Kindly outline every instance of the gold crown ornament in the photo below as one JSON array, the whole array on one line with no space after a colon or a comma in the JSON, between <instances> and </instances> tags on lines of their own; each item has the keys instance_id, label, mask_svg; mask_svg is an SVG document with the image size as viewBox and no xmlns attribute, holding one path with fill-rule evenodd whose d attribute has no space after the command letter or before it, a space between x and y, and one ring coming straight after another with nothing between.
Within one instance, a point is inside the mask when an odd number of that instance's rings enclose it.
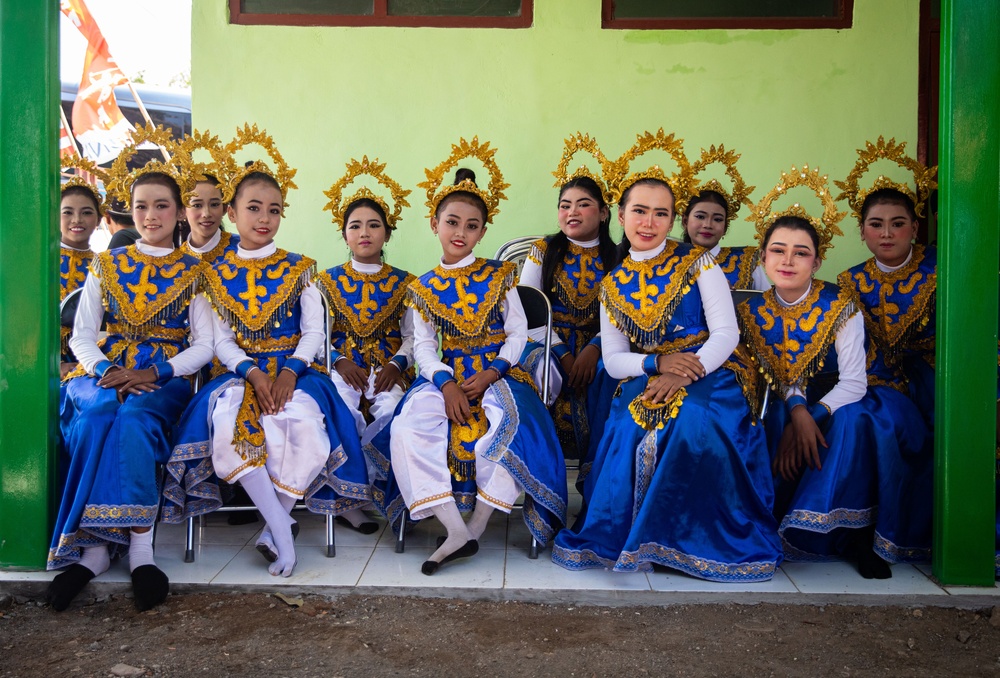
<instances>
[{"instance_id":1,"label":"gold crown ornament","mask_svg":"<svg viewBox=\"0 0 1000 678\"><path fill-rule=\"evenodd\" d=\"M608 160L594 139L579 132L565 139L563 153L556 170L551 173L556 179L555 187L560 188L567 183L580 177L587 177L593 180L600 189L606 203L611 204L608 182L609 177L613 175L615 165L613 161ZM583 164L572 171L568 170L570 163L575 155L581 151L588 153L597 161L600 167L599 175Z\"/></svg>"},{"instance_id":2,"label":"gold crown ornament","mask_svg":"<svg viewBox=\"0 0 1000 678\"><path fill-rule=\"evenodd\" d=\"M110 181L109 173L90 160L74 153L74 155L60 160L61 169L75 169L88 174L101 182L107 192ZM68 188L78 186L86 189L93 194L98 206L98 212L103 215L107 208L107 196L102 195L97 185L88 180L80 174L75 174L61 185L61 192L65 192Z\"/></svg>"},{"instance_id":3,"label":"gold crown ornament","mask_svg":"<svg viewBox=\"0 0 1000 678\"><path fill-rule=\"evenodd\" d=\"M675 196L686 193L690 175L690 164L683 150L683 140L675 137L673 132L667 136L661 127L655 134L648 132L637 135L637 142L614 162L608 181L609 204L618 203L627 189L640 180L651 178L663 181L670 187ZM662 150L669 154L677 165L677 171L669 175L657 164L651 166L644 170L629 173L631 163L637 158L654 149Z\"/></svg>"},{"instance_id":4,"label":"gold crown ornament","mask_svg":"<svg viewBox=\"0 0 1000 678\"><path fill-rule=\"evenodd\" d=\"M144 174L157 173L167 175L175 181L180 189L182 199L185 204L192 198L193 180L185 169L172 162L157 159L151 160L141 167L129 171L128 163L139 149L140 145L146 142L154 144L165 150L172 148L174 144L170 130L160 126L147 126L137 125L131 134L129 144L121 151L109 170L110 182L107 186L108 192L129 209L131 208L131 189L136 180Z\"/></svg>"},{"instance_id":5,"label":"gold crown ornament","mask_svg":"<svg viewBox=\"0 0 1000 678\"><path fill-rule=\"evenodd\" d=\"M273 138L263 130L259 130L256 124L245 124L242 128L238 128L234 139L225 147L225 151L234 159L235 170L229 181L225 193L232 197L240 183L250 174L254 172L260 172L271 177L277 182L282 198L284 208L289 207L286 201L288 190L298 188L292 179L298 170L289 167L275 146ZM274 164L274 169L261 160L254 160L245 166L239 167L235 160L236 153L251 144L256 144L264 149Z\"/></svg>"},{"instance_id":6,"label":"gold crown ornament","mask_svg":"<svg viewBox=\"0 0 1000 678\"><path fill-rule=\"evenodd\" d=\"M690 175L685 190L676 194L676 212L682 214L693 199L704 191L709 190L717 192L725 198L728 212L727 221L735 219L743 203L752 208L753 204L748 197L756 186L747 186L737 168L736 163L741 156L733 150L726 151L723 144L717 147L713 145L708 149L702 149L700 158L690 166ZM710 165L716 163L725 166L725 173L732 183L731 191L727 191L719 180L714 177L698 184L698 176Z\"/></svg>"},{"instance_id":7,"label":"gold crown ornament","mask_svg":"<svg viewBox=\"0 0 1000 678\"><path fill-rule=\"evenodd\" d=\"M862 217L861 212L865 199L877 189L892 188L908 196L913 202L916 216L924 217L924 207L931 192L937 185L935 178L937 167L927 167L915 159L905 154L906 142L898 143L892 137L887 143L881 135L875 144L868 141L865 148L857 150L859 159L845 181L834 182L843 192L837 196L837 200L847 199L854 215L860 223ZM870 164L881 159L889 160L912 173L914 186L893 181L883 175L879 175L871 186L865 189L859 188L859 181L868 171Z\"/></svg>"},{"instance_id":8,"label":"gold crown ornament","mask_svg":"<svg viewBox=\"0 0 1000 678\"><path fill-rule=\"evenodd\" d=\"M324 208L332 213L332 222L339 226L342 231L345 227L344 214L349 206L361 199L370 199L380 206L386 216L388 230L395 230L403 207L409 207L406 197L411 191L403 188L395 181L384 173L386 163L379 163L378 157L371 161L365 155L361 161L352 158L346 165L348 172L323 193L331 200ZM392 206L391 210L386 198L375 193L365 185L349 197L344 197L344 190L361 175L371 176L388 191Z\"/></svg>"},{"instance_id":9,"label":"gold crown ornament","mask_svg":"<svg viewBox=\"0 0 1000 678\"><path fill-rule=\"evenodd\" d=\"M223 144L217 136L213 135L207 130L200 132L196 130L178 141L174 141L169 148L172 152L173 161L189 175L194 183L207 180L208 175L218 180L223 202L228 203L232 198L230 178L236 171L235 163ZM212 162L195 162L193 155L198 149L208 151Z\"/></svg>"},{"instance_id":10,"label":"gold crown ornament","mask_svg":"<svg viewBox=\"0 0 1000 678\"><path fill-rule=\"evenodd\" d=\"M837 212L836 203L829 190L827 175L820 175L818 169L809 169L808 165L803 165L801 170L792 165L790 172L782 172L782 177L778 184L762 198L760 202L752 206L751 214L745 219L756 223L756 238L759 245L763 246L764 237L768 229L779 217L794 216L802 218L810 222L817 232L819 243L818 258L823 259L832 242L833 235L843 235L837 224L846 216L847 212ZM778 212L771 211L774 201L790 189L803 186L810 188L821 201L824 207L822 218L811 217L798 202Z\"/></svg>"},{"instance_id":11,"label":"gold crown ornament","mask_svg":"<svg viewBox=\"0 0 1000 678\"><path fill-rule=\"evenodd\" d=\"M434 168L424 170L427 180L416 185L426 190L427 198L426 204L430 210L429 216L434 217L440 202L450 194L461 191L471 193L480 197L487 207L486 221L490 224L499 212L499 202L507 198L502 191L509 187L494 159L497 148L491 148L488 141L481 145L475 136L470 143L461 137L459 144L453 144L450 156ZM445 175L457 166L461 159L474 157L480 160L490 175L490 181L486 189L479 187L469 179L465 179L457 184L444 184Z\"/></svg>"}]
</instances>

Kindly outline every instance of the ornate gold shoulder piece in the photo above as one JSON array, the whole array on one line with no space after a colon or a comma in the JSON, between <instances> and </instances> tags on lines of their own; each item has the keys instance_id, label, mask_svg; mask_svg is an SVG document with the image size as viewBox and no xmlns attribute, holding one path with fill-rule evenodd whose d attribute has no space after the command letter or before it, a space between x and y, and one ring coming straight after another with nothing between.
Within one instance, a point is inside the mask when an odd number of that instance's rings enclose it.
<instances>
[{"instance_id":1,"label":"ornate gold shoulder piece","mask_svg":"<svg viewBox=\"0 0 1000 678\"><path fill-rule=\"evenodd\" d=\"M218 180L224 204L230 202L232 197L230 180L236 170L234 161L219 138L206 130L202 132L196 130L179 141L172 143L171 147L173 160L181 169L189 175L194 183L205 180L208 175ZM211 162L196 162L193 157L196 150L206 150L211 158Z\"/></svg>"},{"instance_id":2,"label":"ornate gold shoulder piece","mask_svg":"<svg viewBox=\"0 0 1000 678\"><path fill-rule=\"evenodd\" d=\"M565 139L565 147L560 161L556 169L552 174L556 179L555 187L561 187L572 180L584 176L588 177L594 181L600 189L606 202L611 204L607 181L614 171L614 162L608 160L597 144L596 140L587 135L578 133ZM581 164L577 169L569 172L569 165L575 155L581 151L588 153L596 160L600 168L599 173L596 173L585 165Z\"/></svg>"},{"instance_id":3,"label":"ornate gold shoulder piece","mask_svg":"<svg viewBox=\"0 0 1000 678\"><path fill-rule=\"evenodd\" d=\"M103 184L106 191L109 190L110 174L90 160L75 153L74 155L60 160L62 169L75 169L92 177ZM89 180L84 175L76 174L60 185L62 191L74 186L82 187L88 190L93 194L98 205L98 210L100 214L104 213L107 207L107 196L102 196L97 184Z\"/></svg>"},{"instance_id":4,"label":"ornate gold shoulder piece","mask_svg":"<svg viewBox=\"0 0 1000 678\"><path fill-rule=\"evenodd\" d=\"M865 199L874 191L885 188L892 188L908 196L913 202L917 216L923 217L925 204L932 190L938 186L935 179L937 167L927 167L915 159L905 154L906 142L897 143L893 137L887 143L881 135L875 144L868 141L865 148L857 150L859 159L845 181L835 181L836 186L844 191L835 199L847 199L854 215L860 222L862 209ZM870 164L881 159L889 160L913 174L913 188L905 183L895 182L883 175L879 175L869 188L859 188L859 181L868 171Z\"/></svg>"},{"instance_id":5,"label":"ornate gold shoulder piece","mask_svg":"<svg viewBox=\"0 0 1000 678\"><path fill-rule=\"evenodd\" d=\"M487 206L487 222L492 223L493 219L499 212L499 202L507 198L502 191L509 187L494 159L496 148L490 148L489 142L479 144L478 137L474 137L469 143L463 137L458 144L453 144L450 156L433 169L425 169L426 181L419 183L418 187L426 189L427 199L426 204L430 210L429 216L433 217L441 201L450 194L459 191L469 192L479 196ZM490 181L487 189L482 189L468 179L453 185L444 185L445 176L458 165L459 161L470 156L480 160L490 175Z\"/></svg>"},{"instance_id":6,"label":"ornate gold shoulder piece","mask_svg":"<svg viewBox=\"0 0 1000 678\"><path fill-rule=\"evenodd\" d=\"M756 222L756 237L759 246L763 246L763 240L767 230L778 218L785 216L797 216L810 222L816 230L819 238L819 257L823 259L832 242L833 235L844 235L837 225L848 213L837 211L835 202L829 190L827 175L820 175L818 169L809 169L808 165L803 165L800 170L793 166L789 172L782 172L781 181L754 206L746 221ZM822 218L811 217L798 202L780 211L772 211L773 203L790 189L803 186L810 188L821 201L824 207Z\"/></svg>"},{"instance_id":7,"label":"ornate gold shoulder piece","mask_svg":"<svg viewBox=\"0 0 1000 678\"><path fill-rule=\"evenodd\" d=\"M683 150L683 140L675 137L673 133L666 135L661 127L655 134L648 132L638 135L636 143L614 162L614 167L608 179L608 188L610 197L609 204L618 203L626 190L635 183L643 179L652 178L663 181L669 185L675 196L687 192L687 183L690 179L690 164ZM669 175L656 163L644 170L629 173L632 162L639 157L654 149L662 150L669 154L678 167L677 171Z\"/></svg>"},{"instance_id":8,"label":"ornate gold shoulder piece","mask_svg":"<svg viewBox=\"0 0 1000 678\"><path fill-rule=\"evenodd\" d=\"M737 161L741 156L733 150L726 151L723 144L717 147L713 145L708 149L702 149L700 158L690 166L690 175L686 187L688 191L676 194L676 213L683 213L692 199L707 190L715 191L724 197L728 206L728 220L735 219L742 204L752 208L753 204L748 197L755 187L746 185L736 166ZM732 183L731 190L727 191L719 180L713 177L699 183L698 178L708 166L717 163L725 166L725 174Z\"/></svg>"},{"instance_id":9,"label":"ornate gold shoulder piece","mask_svg":"<svg viewBox=\"0 0 1000 678\"><path fill-rule=\"evenodd\" d=\"M412 191L404 189L395 181L384 173L386 163L379 163L378 157L371 161L365 155L362 160L352 159L346 164L347 170L346 174L335 182L330 189L323 192L331 201L323 208L333 213L332 221L343 230L345 226L344 217L346 209L357 200L368 199L380 205L387 218L387 227L391 230L395 229L403 207L409 207L406 197ZM361 175L370 176L383 186L389 194L388 199L375 193L365 185L349 197L344 197L344 190ZM389 199L393 205L390 210Z\"/></svg>"},{"instance_id":10,"label":"ornate gold shoulder piece","mask_svg":"<svg viewBox=\"0 0 1000 678\"><path fill-rule=\"evenodd\" d=\"M276 148L272 137L263 130L259 130L256 124L251 125L245 124L242 128L238 128L234 139L225 147L225 151L232 157L237 166L234 174L230 177L227 189L230 196L235 194L236 189L246 176L254 172L260 172L272 177L278 184L282 197L283 207L288 207L287 200L288 189L298 188L292 180L297 170L290 168ZM263 148L267 153L274 165L273 169L267 164L260 160L254 160L245 166L241 167L235 162L236 153L251 144L256 144Z\"/></svg>"},{"instance_id":11,"label":"ornate gold shoulder piece","mask_svg":"<svg viewBox=\"0 0 1000 678\"><path fill-rule=\"evenodd\" d=\"M117 199L131 209L131 190L134 183L140 176L150 173L160 173L171 177L179 186L182 199L185 204L189 201L193 187L193 182L190 176L174 163L155 159L148 162L143 166L129 171L128 163L139 149L140 145L146 142L153 143L166 151L174 146L170 130L160 126L146 126L138 125L131 134L130 142L120 153L109 170L110 180L108 191Z\"/></svg>"}]
</instances>

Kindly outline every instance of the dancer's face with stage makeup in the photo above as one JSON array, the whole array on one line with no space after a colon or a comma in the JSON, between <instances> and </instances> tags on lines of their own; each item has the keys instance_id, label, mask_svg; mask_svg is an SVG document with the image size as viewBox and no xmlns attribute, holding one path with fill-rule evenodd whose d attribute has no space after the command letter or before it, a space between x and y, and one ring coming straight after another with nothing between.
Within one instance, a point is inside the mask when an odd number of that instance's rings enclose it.
<instances>
[{"instance_id":1,"label":"dancer's face with stage makeup","mask_svg":"<svg viewBox=\"0 0 1000 678\"><path fill-rule=\"evenodd\" d=\"M587 191L579 187L572 187L565 190L559 198L558 209L558 222L560 230L569 238L578 241L591 241L598 238L601 221L608 218L608 208L602 205Z\"/></svg>"},{"instance_id":2,"label":"dancer's face with stage makeup","mask_svg":"<svg viewBox=\"0 0 1000 678\"><path fill-rule=\"evenodd\" d=\"M87 249L89 245L89 239L99 223L100 216L93 197L76 191L72 191L62 195L60 207L60 222L61 242L74 249Z\"/></svg>"},{"instance_id":3,"label":"dancer's face with stage makeup","mask_svg":"<svg viewBox=\"0 0 1000 678\"><path fill-rule=\"evenodd\" d=\"M701 200L693 205L690 211L683 221L682 225L690 239L692 244L709 249L715 247L720 241L726 231L727 225L727 213L726 208L709 200Z\"/></svg>"},{"instance_id":4,"label":"dancer's face with stage makeup","mask_svg":"<svg viewBox=\"0 0 1000 678\"><path fill-rule=\"evenodd\" d=\"M240 236L240 246L246 250L257 250L272 243L278 231L282 216L283 201L280 190L268 182L251 180L251 183L240 184L232 204L228 208L229 219L234 223Z\"/></svg>"},{"instance_id":5,"label":"dancer's face with stage makeup","mask_svg":"<svg viewBox=\"0 0 1000 678\"><path fill-rule=\"evenodd\" d=\"M911 217L904 205L889 203L878 203L868 208L861 229L862 238L868 248L883 265L890 267L896 267L904 263L909 255L913 241L916 237L918 222Z\"/></svg>"},{"instance_id":6,"label":"dancer's face with stage makeup","mask_svg":"<svg viewBox=\"0 0 1000 678\"><path fill-rule=\"evenodd\" d=\"M134 187L132 193L132 216L143 243L152 247L173 248L173 235L182 212L173 191L162 183L142 183Z\"/></svg>"},{"instance_id":7,"label":"dancer's face with stage makeup","mask_svg":"<svg viewBox=\"0 0 1000 678\"><path fill-rule=\"evenodd\" d=\"M794 302L808 291L813 276L819 268L821 263L809 232L804 230L779 227L774 230L764 247L763 258L763 267L768 277L774 285L776 292L787 302Z\"/></svg>"},{"instance_id":8,"label":"dancer's face with stage makeup","mask_svg":"<svg viewBox=\"0 0 1000 678\"><path fill-rule=\"evenodd\" d=\"M206 181L197 183L194 189L194 195L185 209L186 217L191 229L190 240L195 247L204 247L218 231L220 227L225 207L222 201L222 194L218 185Z\"/></svg>"},{"instance_id":9,"label":"dancer's face with stage makeup","mask_svg":"<svg viewBox=\"0 0 1000 678\"><path fill-rule=\"evenodd\" d=\"M471 254L475 245L482 239L486 232L485 217L480 207L460 198L446 198L443 205L439 208L437 216L431 218L431 230L437 235L442 247L442 261L447 264L455 264Z\"/></svg>"},{"instance_id":10,"label":"dancer's face with stage makeup","mask_svg":"<svg viewBox=\"0 0 1000 678\"><path fill-rule=\"evenodd\" d=\"M625 203L619 207L619 220L632 249L638 251L648 251L656 248L664 242L672 226L674 215L674 198L669 188L661 184L638 183L632 186L628 191Z\"/></svg>"},{"instance_id":11,"label":"dancer's face with stage makeup","mask_svg":"<svg viewBox=\"0 0 1000 678\"><path fill-rule=\"evenodd\" d=\"M380 264L382 248L388 238L388 230L377 211L365 205L361 205L351 210L348 216L344 231L344 237L353 257L357 262L367 264Z\"/></svg>"}]
</instances>

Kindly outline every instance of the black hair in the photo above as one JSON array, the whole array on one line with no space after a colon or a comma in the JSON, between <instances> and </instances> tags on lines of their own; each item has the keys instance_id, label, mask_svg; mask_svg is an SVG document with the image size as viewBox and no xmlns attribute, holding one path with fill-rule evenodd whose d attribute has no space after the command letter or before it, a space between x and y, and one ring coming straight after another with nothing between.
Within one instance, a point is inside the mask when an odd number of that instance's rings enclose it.
<instances>
[{"instance_id":1,"label":"black hair","mask_svg":"<svg viewBox=\"0 0 1000 678\"><path fill-rule=\"evenodd\" d=\"M254 171L247 174L236 187L233 194L232 203L235 204L237 198L244 186L256 183L263 183L271 186L281 192L280 186L275 178L265 172Z\"/></svg>"},{"instance_id":2,"label":"black hair","mask_svg":"<svg viewBox=\"0 0 1000 678\"><path fill-rule=\"evenodd\" d=\"M887 187L878 189L869 194L864 200L860 211L861 217L860 224L863 225L869 210L876 205L883 204L897 205L903 207L906 211L911 220L917 221L917 218L913 201L908 195L894 188Z\"/></svg>"},{"instance_id":3,"label":"black hair","mask_svg":"<svg viewBox=\"0 0 1000 678\"><path fill-rule=\"evenodd\" d=\"M101 213L101 208L98 200L93 191L83 186L75 185L63 188L61 192L61 199L69 195L81 195L90 199L96 212L100 215Z\"/></svg>"},{"instance_id":4,"label":"black hair","mask_svg":"<svg viewBox=\"0 0 1000 678\"><path fill-rule=\"evenodd\" d=\"M134 202L134 195L136 187L147 184L164 186L169 189L177 207L179 215L183 214L185 204L181 197L181 193L178 183L170 176L161 172L148 172L137 177L131 187L130 194ZM173 246L178 248L188 235L183 232L182 223L183 219L180 215L174 229L172 235Z\"/></svg>"},{"instance_id":5,"label":"black hair","mask_svg":"<svg viewBox=\"0 0 1000 678\"><path fill-rule=\"evenodd\" d=\"M485 203L481 197L475 193L468 191L459 190L449 194L443 199L439 203L435 212L435 217L439 217L444 206L449 202L456 199L476 207L481 211L484 225L488 217L489 211ZM462 167L457 170L453 185L459 185L462 181L469 180L473 185L477 185L475 172L470 169Z\"/></svg>"},{"instance_id":6,"label":"black hair","mask_svg":"<svg viewBox=\"0 0 1000 678\"><path fill-rule=\"evenodd\" d=\"M554 281L555 273L562 264L569 247L569 238L561 231L546 238L546 249L542 264L542 290L553 301ZM598 249L604 272L608 273L619 264L619 255L617 247L610 234L610 209L607 217L600 220ZM570 180L560 188L559 197L560 202L567 189L578 188L584 191L597 202L600 208L608 209L608 207L601 190L595 181L589 177L581 176Z\"/></svg>"},{"instance_id":7,"label":"black hair","mask_svg":"<svg viewBox=\"0 0 1000 678\"><path fill-rule=\"evenodd\" d=\"M640 185L653 186L658 186L666 188L671 195L672 203L675 199L673 190L666 181L652 177L648 177L639 180L630 185L621 195L618 204L619 211L623 210L627 204L633 188ZM628 256L631 245L626 234L623 234L622 240L618 246L619 261L623 261Z\"/></svg>"},{"instance_id":8,"label":"black hair","mask_svg":"<svg viewBox=\"0 0 1000 678\"><path fill-rule=\"evenodd\" d=\"M692 243L691 239L687 231L686 222L696 205L703 202L710 202L722 207L725 212L725 219L726 221L723 233L723 237L728 230L729 224L729 207L728 202L722 194L714 190L706 189L691 198L686 207L682 216L683 240L686 243Z\"/></svg>"},{"instance_id":9,"label":"black hair","mask_svg":"<svg viewBox=\"0 0 1000 678\"><path fill-rule=\"evenodd\" d=\"M780 228L803 231L809 234L811 240L817 257L819 256L819 237L815 228L811 222L804 218L797 216L788 215L780 217L774 221L766 231L763 239L762 248L766 250L768 244L775 231Z\"/></svg>"}]
</instances>

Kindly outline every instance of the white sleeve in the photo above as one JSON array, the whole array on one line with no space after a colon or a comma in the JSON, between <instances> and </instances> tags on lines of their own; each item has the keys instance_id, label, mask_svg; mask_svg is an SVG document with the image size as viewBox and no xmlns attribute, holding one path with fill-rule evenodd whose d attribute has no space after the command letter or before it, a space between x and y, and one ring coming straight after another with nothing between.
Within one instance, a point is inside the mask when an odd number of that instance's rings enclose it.
<instances>
[{"instance_id":1,"label":"white sleeve","mask_svg":"<svg viewBox=\"0 0 1000 678\"><path fill-rule=\"evenodd\" d=\"M758 265L754 270L752 276L752 289L763 291L769 290L772 286L762 266Z\"/></svg>"},{"instance_id":2,"label":"white sleeve","mask_svg":"<svg viewBox=\"0 0 1000 678\"><path fill-rule=\"evenodd\" d=\"M303 290L300 298L301 302L301 309L300 326L301 336L293 355L307 364L311 364L322 348L326 340L325 309L318 289L310 283Z\"/></svg>"},{"instance_id":3,"label":"white sleeve","mask_svg":"<svg viewBox=\"0 0 1000 678\"><path fill-rule=\"evenodd\" d=\"M602 342L602 353L606 370L611 377L618 380L644 375L643 364L646 354L633 353L628 338L612 323L604 305L601 303L600 319Z\"/></svg>"},{"instance_id":4,"label":"white sleeve","mask_svg":"<svg viewBox=\"0 0 1000 678\"><path fill-rule=\"evenodd\" d=\"M498 353L498 357L507 361L511 367L518 364L527 342L528 335L527 330L527 320L516 287L512 287L507 293L503 302L502 312L504 321L504 329L506 338ZM544 341L544 328L542 332Z\"/></svg>"},{"instance_id":5,"label":"white sleeve","mask_svg":"<svg viewBox=\"0 0 1000 678\"><path fill-rule=\"evenodd\" d=\"M402 340L399 350L395 353L393 357L400 357L405 359L407 367L413 366L414 358L414 317L417 312L407 306L404 310L400 323L400 329Z\"/></svg>"},{"instance_id":6,"label":"white sleeve","mask_svg":"<svg viewBox=\"0 0 1000 678\"><path fill-rule=\"evenodd\" d=\"M525 261L520 275L518 284L532 287L546 293L542 288L542 267L529 257ZM539 344L543 344L545 340L545 327L530 329L527 335L528 339ZM552 347L564 343L558 332L553 329L552 336Z\"/></svg>"},{"instance_id":7,"label":"white sleeve","mask_svg":"<svg viewBox=\"0 0 1000 678\"><path fill-rule=\"evenodd\" d=\"M709 338L696 352L707 374L719 368L732 354L739 342L739 330L731 293L726 276L718 266L713 265L700 273L697 283L709 331Z\"/></svg>"},{"instance_id":8,"label":"white sleeve","mask_svg":"<svg viewBox=\"0 0 1000 678\"><path fill-rule=\"evenodd\" d=\"M414 311L412 315L413 321L413 353L421 375L431 381L435 373L442 370L454 375L453 370L442 362L438 354L439 345L436 327L424 319L418 312Z\"/></svg>"},{"instance_id":9,"label":"white sleeve","mask_svg":"<svg viewBox=\"0 0 1000 678\"><path fill-rule=\"evenodd\" d=\"M100 362L108 359L98 346L97 340L105 310L103 303L100 277L91 270L85 282L80 297L74 321L73 332L69 341L69 345L78 362L83 366L87 373L93 375L94 367Z\"/></svg>"},{"instance_id":10,"label":"white sleeve","mask_svg":"<svg viewBox=\"0 0 1000 678\"><path fill-rule=\"evenodd\" d=\"M230 371L235 373L237 365L251 358L237 345L234 331L217 313L213 313L215 353L221 363Z\"/></svg>"},{"instance_id":11,"label":"white sleeve","mask_svg":"<svg viewBox=\"0 0 1000 678\"><path fill-rule=\"evenodd\" d=\"M179 353L168 361L173 368L175 378L193 374L210 361L214 354L214 333L212 317L213 312L207 299L201 294L196 294L191 300L188 310L190 329L190 338L189 347Z\"/></svg>"},{"instance_id":12,"label":"white sleeve","mask_svg":"<svg viewBox=\"0 0 1000 678\"><path fill-rule=\"evenodd\" d=\"M820 401L830 409L831 413L843 406L859 401L866 395L867 389L866 360L864 345L864 325L862 316L859 311L849 318L840 329L835 340L835 347L837 352L838 382Z\"/></svg>"}]
</instances>

